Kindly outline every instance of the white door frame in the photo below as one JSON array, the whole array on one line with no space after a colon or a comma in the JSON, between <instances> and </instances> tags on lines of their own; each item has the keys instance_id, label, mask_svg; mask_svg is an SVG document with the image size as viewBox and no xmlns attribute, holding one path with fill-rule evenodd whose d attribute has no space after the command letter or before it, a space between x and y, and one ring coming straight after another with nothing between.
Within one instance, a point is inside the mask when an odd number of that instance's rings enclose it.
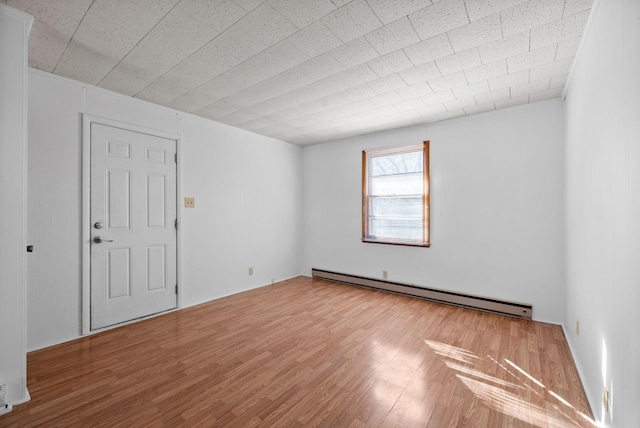
<instances>
[{"instance_id":1,"label":"white door frame","mask_svg":"<svg viewBox=\"0 0 640 428\"><path fill-rule=\"evenodd\" d=\"M171 133L87 114L82 114L82 121L82 241L81 245L82 251L82 335L88 335L120 326L143 319L159 315L159 314L152 315L116 325L91 331L90 326L91 305L90 300L90 281L91 263L90 254L91 242L90 203L91 187L90 183L91 163L90 155L91 127L92 123L104 125L156 136L176 141L177 165L176 174L177 208L176 213L178 221L178 226L176 239L177 249L177 279L178 283L177 304L177 309L182 308L182 212L183 206L178 202L183 200L181 184L182 178L181 160L182 156L182 136Z\"/></svg>"}]
</instances>

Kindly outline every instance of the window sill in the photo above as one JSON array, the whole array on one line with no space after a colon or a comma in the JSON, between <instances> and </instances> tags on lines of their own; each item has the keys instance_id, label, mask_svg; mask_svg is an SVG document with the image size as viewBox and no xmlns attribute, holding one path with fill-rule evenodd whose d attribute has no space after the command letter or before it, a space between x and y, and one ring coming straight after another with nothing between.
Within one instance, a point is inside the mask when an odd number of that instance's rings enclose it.
<instances>
[{"instance_id":1,"label":"window sill","mask_svg":"<svg viewBox=\"0 0 640 428\"><path fill-rule=\"evenodd\" d=\"M398 241L389 241L379 240L367 239L363 238L362 241L364 243L381 244L401 246L420 247L426 248L430 247L430 243L414 243Z\"/></svg>"}]
</instances>

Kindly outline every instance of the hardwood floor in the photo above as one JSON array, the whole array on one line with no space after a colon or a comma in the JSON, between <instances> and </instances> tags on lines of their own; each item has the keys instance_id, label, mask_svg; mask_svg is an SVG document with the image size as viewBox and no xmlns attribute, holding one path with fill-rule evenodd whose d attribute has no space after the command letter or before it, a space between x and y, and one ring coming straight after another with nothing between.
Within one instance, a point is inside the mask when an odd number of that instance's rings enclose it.
<instances>
[{"instance_id":1,"label":"hardwood floor","mask_svg":"<svg viewBox=\"0 0 640 428\"><path fill-rule=\"evenodd\" d=\"M302 277L196 306L28 354L28 386L33 400L0 417L0 427L61 426L209 426L444 427L594 427L587 401L561 328L554 325L519 320L356 287Z\"/></svg>"}]
</instances>

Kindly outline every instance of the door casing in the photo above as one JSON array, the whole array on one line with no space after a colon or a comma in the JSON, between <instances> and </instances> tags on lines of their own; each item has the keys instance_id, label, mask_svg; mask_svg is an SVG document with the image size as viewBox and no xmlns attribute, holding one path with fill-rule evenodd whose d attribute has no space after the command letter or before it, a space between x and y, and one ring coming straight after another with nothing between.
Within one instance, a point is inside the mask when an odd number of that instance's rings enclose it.
<instances>
[{"instance_id":1,"label":"door casing","mask_svg":"<svg viewBox=\"0 0 640 428\"><path fill-rule=\"evenodd\" d=\"M178 226L176 239L177 249L177 278L178 282L177 309L182 308L182 210L182 206L179 202L183 200L181 184L182 172L181 166L182 152L182 137L176 134L91 115L83 114L82 119L83 123L82 132L82 238L82 295L81 299L82 311L82 335L88 335L159 315L159 314L152 315L92 331L90 327L91 305L90 299L91 247L90 199L91 193L90 177L91 171L90 145L91 141L91 124L94 123L152 135L176 141L177 162L176 171L177 211Z\"/></svg>"}]
</instances>

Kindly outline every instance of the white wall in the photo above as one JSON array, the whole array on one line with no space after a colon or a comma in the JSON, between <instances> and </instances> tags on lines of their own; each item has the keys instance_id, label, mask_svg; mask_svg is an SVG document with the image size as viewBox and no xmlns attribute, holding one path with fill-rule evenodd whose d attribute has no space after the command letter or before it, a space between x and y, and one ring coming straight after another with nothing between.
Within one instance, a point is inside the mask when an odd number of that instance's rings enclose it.
<instances>
[{"instance_id":1,"label":"white wall","mask_svg":"<svg viewBox=\"0 0 640 428\"><path fill-rule=\"evenodd\" d=\"M13 405L29 399L26 382L26 244L26 205L27 109L27 42L32 20L30 16L0 3L0 108L0 326L2 330L0 337L0 377L6 382L7 386L3 404L0 408L0 415L6 411L5 403Z\"/></svg>"},{"instance_id":2,"label":"white wall","mask_svg":"<svg viewBox=\"0 0 640 428\"><path fill-rule=\"evenodd\" d=\"M432 124L312 146L304 148L304 243L303 272L309 274L312 267L379 278L384 270L389 271L389 279L430 287L534 304L534 319L558 323L564 320L563 184L563 106L561 101L555 100ZM420 248L361 243L361 151L365 149L415 144L430 139L431 185L431 248Z\"/></svg>"},{"instance_id":3,"label":"white wall","mask_svg":"<svg viewBox=\"0 0 640 428\"><path fill-rule=\"evenodd\" d=\"M595 417L607 425L619 427L637 427L640 421L640 312L637 307L640 301L640 4L637 0L604 0L595 2L591 26L567 89L566 118L567 145L566 149L567 289L566 329ZM608 386L612 395L612 411L605 414L600 393L604 385ZM580 336L575 331L576 319L580 321Z\"/></svg>"},{"instance_id":4,"label":"white wall","mask_svg":"<svg viewBox=\"0 0 640 428\"><path fill-rule=\"evenodd\" d=\"M29 242L36 246L29 260L28 325L28 349L33 350L79 337L81 330L81 199L82 180L81 159L81 112L93 115L178 134L183 137L181 164L182 172L181 183L183 196L196 197L196 209L181 209L182 261L181 297L183 306L189 306L294 276L299 274L300 218L302 197L301 174L301 149L296 146L82 84L78 82L35 70L29 70ZM248 266L254 267L254 276L248 276Z\"/></svg>"}]
</instances>

